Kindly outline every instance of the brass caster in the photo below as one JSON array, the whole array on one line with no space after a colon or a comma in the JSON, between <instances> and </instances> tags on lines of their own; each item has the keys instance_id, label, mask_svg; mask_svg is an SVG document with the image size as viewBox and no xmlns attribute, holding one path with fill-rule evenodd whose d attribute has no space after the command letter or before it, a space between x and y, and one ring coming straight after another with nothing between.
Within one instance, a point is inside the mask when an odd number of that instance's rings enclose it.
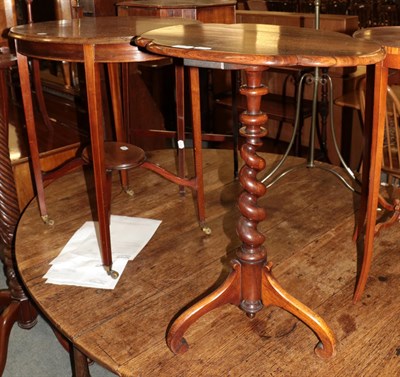
<instances>
[{"instance_id":1,"label":"brass caster","mask_svg":"<svg viewBox=\"0 0 400 377\"><path fill-rule=\"evenodd\" d=\"M119 277L119 273L117 271L111 270L107 272L109 276L111 276L112 279L117 279Z\"/></svg>"},{"instance_id":2,"label":"brass caster","mask_svg":"<svg viewBox=\"0 0 400 377\"><path fill-rule=\"evenodd\" d=\"M126 194L132 197L134 196L134 190L130 188L128 188L124 190Z\"/></svg>"},{"instance_id":3,"label":"brass caster","mask_svg":"<svg viewBox=\"0 0 400 377\"><path fill-rule=\"evenodd\" d=\"M211 228L206 226L202 227L201 226L201 230L207 235L210 235L212 232Z\"/></svg>"},{"instance_id":4,"label":"brass caster","mask_svg":"<svg viewBox=\"0 0 400 377\"><path fill-rule=\"evenodd\" d=\"M46 225L53 226L54 224L54 220L50 219L48 215L43 215L45 216L41 216L42 220Z\"/></svg>"}]
</instances>

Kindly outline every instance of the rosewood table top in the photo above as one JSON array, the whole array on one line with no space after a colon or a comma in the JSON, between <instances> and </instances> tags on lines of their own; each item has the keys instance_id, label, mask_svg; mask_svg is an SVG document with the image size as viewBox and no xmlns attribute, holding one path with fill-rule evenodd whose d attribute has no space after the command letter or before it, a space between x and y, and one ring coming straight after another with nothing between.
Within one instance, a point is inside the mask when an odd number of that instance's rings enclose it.
<instances>
[{"instance_id":1,"label":"rosewood table top","mask_svg":"<svg viewBox=\"0 0 400 377\"><path fill-rule=\"evenodd\" d=\"M135 43L154 53L182 58L257 66L299 66L343 67L373 64L383 59L385 53L381 46L374 43L357 40L340 33L303 28L258 24L236 24L232 25L216 24L199 24L197 25L185 25L168 27L147 32L138 37Z\"/></svg>"}]
</instances>

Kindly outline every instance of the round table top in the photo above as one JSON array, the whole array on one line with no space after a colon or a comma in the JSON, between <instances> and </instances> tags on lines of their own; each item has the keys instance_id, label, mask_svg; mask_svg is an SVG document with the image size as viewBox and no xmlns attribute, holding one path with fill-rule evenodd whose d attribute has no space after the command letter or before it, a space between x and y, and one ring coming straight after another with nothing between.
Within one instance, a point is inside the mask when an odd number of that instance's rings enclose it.
<instances>
[{"instance_id":1,"label":"round table top","mask_svg":"<svg viewBox=\"0 0 400 377\"><path fill-rule=\"evenodd\" d=\"M380 45L362 40L356 40L350 36L340 33L304 28L259 24L197 24L195 25L178 25L149 31L134 40L137 45L157 54L181 58L256 66L312 66L331 67L338 66L342 67L374 64L382 60L385 56L385 51Z\"/></svg>"},{"instance_id":2,"label":"round table top","mask_svg":"<svg viewBox=\"0 0 400 377\"><path fill-rule=\"evenodd\" d=\"M198 8L218 6L235 5L237 0L129 0L127 1L117 2L116 6L123 6L147 8L171 9L176 8L182 9L187 8Z\"/></svg>"},{"instance_id":3,"label":"round table top","mask_svg":"<svg viewBox=\"0 0 400 377\"><path fill-rule=\"evenodd\" d=\"M198 21L188 19L176 18L136 17L121 17L113 16L111 17L86 17L78 19L43 22L23 25L12 27L9 34L10 37L20 40L35 42L77 44L122 44L129 43L134 36L139 35L147 31L157 28L180 24L184 24L197 23Z\"/></svg>"}]
</instances>

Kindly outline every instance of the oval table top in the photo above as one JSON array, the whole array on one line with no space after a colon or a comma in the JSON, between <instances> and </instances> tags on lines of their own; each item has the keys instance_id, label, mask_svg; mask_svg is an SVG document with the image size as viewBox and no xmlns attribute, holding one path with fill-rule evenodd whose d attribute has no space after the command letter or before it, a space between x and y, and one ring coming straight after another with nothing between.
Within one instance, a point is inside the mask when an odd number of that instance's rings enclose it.
<instances>
[{"instance_id":1,"label":"oval table top","mask_svg":"<svg viewBox=\"0 0 400 377\"><path fill-rule=\"evenodd\" d=\"M238 2L235 0L129 0L116 3L117 6L124 6L146 8L171 9L179 8L178 9L194 8L213 7L230 5L234 5Z\"/></svg>"},{"instance_id":2,"label":"oval table top","mask_svg":"<svg viewBox=\"0 0 400 377\"><path fill-rule=\"evenodd\" d=\"M383 46L394 47L400 47L400 26L386 26L380 27L367 28L356 31L353 35L354 38L373 42L378 43Z\"/></svg>"},{"instance_id":3,"label":"oval table top","mask_svg":"<svg viewBox=\"0 0 400 377\"><path fill-rule=\"evenodd\" d=\"M122 17L112 16L110 17L86 17L78 19L43 22L29 24L12 27L8 35L14 39L34 42L57 43L84 45L85 44L124 44L129 43L133 36L139 35L147 31L157 28L180 24L185 24L196 23L199 21L179 18L168 18L170 19L151 17Z\"/></svg>"},{"instance_id":4,"label":"oval table top","mask_svg":"<svg viewBox=\"0 0 400 377\"><path fill-rule=\"evenodd\" d=\"M157 54L189 59L256 66L300 66L341 67L375 64L385 58L385 51L379 44L354 39L350 36L340 33L304 28L259 24L197 24L195 25L179 25L148 31L135 38L135 44Z\"/></svg>"}]
</instances>

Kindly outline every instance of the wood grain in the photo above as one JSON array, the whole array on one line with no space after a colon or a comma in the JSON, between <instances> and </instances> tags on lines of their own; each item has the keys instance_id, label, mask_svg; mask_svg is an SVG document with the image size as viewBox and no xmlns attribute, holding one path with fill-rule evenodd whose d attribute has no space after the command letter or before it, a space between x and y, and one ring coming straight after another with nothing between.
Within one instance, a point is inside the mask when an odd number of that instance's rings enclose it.
<instances>
[{"instance_id":1,"label":"wood grain","mask_svg":"<svg viewBox=\"0 0 400 377\"><path fill-rule=\"evenodd\" d=\"M228 263L239 244L235 231L238 212L235 204L240 185L233 178L230 151L204 150L204 164L207 213L213 235L205 236L198 228L191 193L181 198L175 185L144 169L136 169L129 174L135 190L135 198L130 198L121 192L116 174L113 189L112 214L162 219L162 223L154 237L134 261L129 262L115 290L107 291L45 284L42 277L49 267L48 262L55 257L77 228L91 217L90 198L86 193L91 183L90 175L85 181L81 172L73 173L54 182L45 189L49 208L54 214L55 226L50 228L41 222L36 204L32 202L22 217L17 233L16 253L19 270L29 291L53 324L91 358L122 376L237 376L298 375L299 369L305 375L345 376L350 369L354 376L394 376L398 371L400 360L396 353L400 343L398 291L400 268L398 252L400 241L396 226L384 232L376 241L374 263L362 303L353 306L352 299L357 268L357 246L351 240L359 198L351 193L331 173L318 169L299 169L272 186L260 203L267 211L267 219L258 227L265 235L269 260L273 261L275 275L289 292L313 309L327 321L338 339L337 356L327 361L321 361L312 353L316 339L306 326L284 311L271 307L262 311L251 321L235 306L224 306L199 319L186 333L192 347L185 355L175 356L166 347L165 336L168 325L182 308L201 297L226 278L229 268ZM149 158L173 169L176 163L174 151L155 151ZM269 167L277 156L263 154ZM292 158L287 164L296 164L302 161ZM188 158L188 176L193 173Z\"/></svg>"}]
</instances>

